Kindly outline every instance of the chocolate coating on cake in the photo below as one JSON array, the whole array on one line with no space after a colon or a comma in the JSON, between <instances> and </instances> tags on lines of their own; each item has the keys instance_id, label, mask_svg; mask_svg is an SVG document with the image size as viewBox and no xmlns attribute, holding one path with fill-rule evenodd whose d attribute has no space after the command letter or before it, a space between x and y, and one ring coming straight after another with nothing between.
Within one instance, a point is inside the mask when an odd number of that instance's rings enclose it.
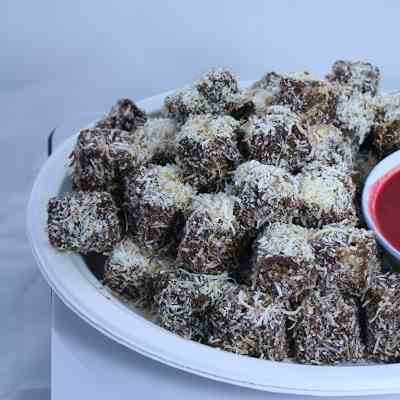
<instances>
[{"instance_id":1,"label":"chocolate coating on cake","mask_svg":"<svg viewBox=\"0 0 400 400\"><path fill-rule=\"evenodd\" d=\"M352 142L356 146L360 146L368 137L374 124L376 111L374 100L369 94L364 94L357 91L353 92L346 87L337 87L338 93L336 112L336 116L334 123Z\"/></svg>"},{"instance_id":2,"label":"chocolate coating on cake","mask_svg":"<svg viewBox=\"0 0 400 400\"><path fill-rule=\"evenodd\" d=\"M225 274L221 275L214 275L192 274L184 271L180 271L175 275L170 276L169 280L166 286L156 298L157 322L164 328L184 338L202 342L207 342L209 331L208 314L210 310L224 291L233 284Z\"/></svg>"},{"instance_id":3,"label":"chocolate coating on cake","mask_svg":"<svg viewBox=\"0 0 400 400\"><path fill-rule=\"evenodd\" d=\"M131 132L135 131L137 127L141 126L146 122L147 118L146 113L137 106L132 100L125 98L118 100L116 104L112 107L111 111L101 120L96 124L96 127L102 129L118 129Z\"/></svg>"},{"instance_id":4,"label":"chocolate coating on cake","mask_svg":"<svg viewBox=\"0 0 400 400\"><path fill-rule=\"evenodd\" d=\"M393 152L400 149L400 93L394 93L392 94L384 95L376 98L376 102L377 112L372 134L372 144L377 156L381 159Z\"/></svg>"},{"instance_id":5,"label":"chocolate coating on cake","mask_svg":"<svg viewBox=\"0 0 400 400\"><path fill-rule=\"evenodd\" d=\"M357 91L361 93L367 93L373 96L376 95L378 89L380 78L380 73L379 68L367 62L338 60L333 64L331 73L327 75L327 78L330 82L350 87L353 91Z\"/></svg>"},{"instance_id":6,"label":"chocolate coating on cake","mask_svg":"<svg viewBox=\"0 0 400 400\"><path fill-rule=\"evenodd\" d=\"M240 105L247 104L247 109L251 103L255 114L263 115L270 105L280 105L288 107L310 125L331 123L335 117L337 94L334 85L326 81L320 80L314 77L309 72L305 71L303 72L284 74L278 74L274 72L267 73L263 78L256 82L236 100L236 108L233 107L234 110L240 110Z\"/></svg>"},{"instance_id":7,"label":"chocolate coating on cake","mask_svg":"<svg viewBox=\"0 0 400 400\"><path fill-rule=\"evenodd\" d=\"M314 124L331 123L335 116L337 96L334 86L328 82L316 79L310 73L305 71L305 72L283 75L280 81L280 90L276 100L276 104L288 105L292 111L302 115L303 119L310 125Z\"/></svg>"},{"instance_id":8,"label":"chocolate coating on cake","mask_svg":"<svg viewBox=\"0 0 400 400\"><path fill-rule=\"evenodd\" d=\"M112 193L118 192L120 184L120 178L122 173L133 168L134 164L134 155L132 150L133 138L132 133L116 129L109 130L107 129L91 128L93 129L84 129L80 131L75 148L70 157L73 169L72 174L73 187L78 190L91 191L108 191Z\"/></svg>"},{"instance_id":9,"label":"chocolate coating on cake","mask_svg":"<svg viewBox=\"0 0 400 400\"><path fill-rule=\"evenodd\" d=\"M259 80L248 88L230 97L229 113L238 120L247 119L253 114L263 116L267 111L270 106L277 103L277 97L280 92L280 82L283 77L273 72L269 72Z\"/></svg>"},{"instance_id":10,"label":"chocolate coating on cake","mask_svg":"<svg viewBox=\"0 0 400 400\"><path fill-rule=\"evenodd\" d=\"M61 250L66 250L75 251L84 254L91 252L107 254L121 238L121 229L120 222L118 218L118 210L111 195L104 192L73 192L63 196L51 198L48 203L48 219L47 224L49 241L51 245Z\"/></svg>"},{"instance_id":11,"label":"chocolate coating on cake","mask_svg":"<svg viewBox=\"0 0 400 400\"><path fill-rule=\"evenodd\" d=\"M243 140L247 150L248 158L257 160L263 163L285 168L294 172L300 170L310 158L311 146L307 134L307 126L301 123L300 119L289 108L281 106L273 106L268 109L266 115L262 117L254 116L242 127L244 134Z\"/></svg>"},{"instance_id":12,"label":"chocolate coating on cake","mask_svg":"<svg viewBox=\"0 0 400 400\"><path fill-rule=\"evenodd\" d=\"M259 291L254 291L244 287L233 287L222 295L210 313L210 328L211 336L209 340L209 344L234 353L279 361L288 358L289 346L286 331L287 314L284 304L276 302L268 295Z\"/></svg>"},{"instance_id":13,"label":"chocolate coating on cake","mask_svg":"<svg viewBox=\"0 0 400 400\"><path fill-rule=\"evenodd\" d=\"M215 117L209 114L190 118L181 129L176 138L176 149L177 153L176 162L181 168L186 180L197 188L202 192L210 192L220 190L224 188L226 183L230 178L233 171L238 164L241 158L236 142L236 133L239 123L231 117L227 116Z\"/></svg>"},{"instance_id":14,"label":"chocolate coating on cake","mask_svg":"<svg viewBox=\"0 0 400 400\"><path fill-rule=\"evenodd\" d=\"M397 273L388 273L380 275L375 278L373 286L368 292L363 306L365 307L367 318L367 348L371 358L375 360L394 362L400 361L400 338L399 334L400 328L400 275Z\"/></svg>"},{"instance_id":15,"label":"chocolate coating on cake","mask_svg":"<svg viewBox=\"0 0 400 400\"><path fill-rule=\"evenodd\" d=\"M156 293L157 282L161 277L161 273L174 270L175 267L172 259L168 259L146 251L138 246L131 237L126 237L114 247L107 260L105 265L104 280L104 284L117 294L141 307L151 308L153 305L153 299Z\"/></svg>"},{"instance_id":16,"label":"chocolate coating on cake","mask_svg":"<svg viewBox=\"0 0 400 400\"><path fill-rule=\"evenodd\" d=\"M194 190L190 185L185 184L178 168L175 165L169 164L165 166L150 165L149 167L141 167L137 174L133 174L126 179L125 185L126 191L125 195L128 214L129 214L130 230L141 245L154 251L169 247L175 244L177 231L182 224L182 221L190 206L192 199L195 194Z\"/></svg>"},{"instance_id":17,"label":"chocolate coating on cake","mask_svg":"<svg viewBox=\"0 0 400 400\"><path fill-rule=\"evenodd\" d=\"M256 113L256 106L255 104L257 100L255 93L251 93L247 91L241 92L235 95L231 96L227 106L227 114L231 115L234 118L240 121L242 120L246 120L252 115ZM260 100L262 103L263 99Z\"/></svg>"},{"instance_id":18,"label":"chocolate coating on cake","mask_svg":"<svg viewBox=\"0 0 400 400\"><path fill-rule=\"evenodd\" d=\"M212 113L212 108L207 101L199 92L195 87L186 86L175 94L166 97L164 102L165 114L169 117L175 119L178 123L182 124L191 116Z\"/></svg>"},{"instance_id":19,"label":"chocolate coating on cake","mask_svg":"<svg viewBox=\"0 0 400 400\"><path fill-rule=\"evenodd\" d=\"M175 158L175 145L176 125L173 120L165 118L152 118L142 125L138 127L134 133L115 129L84 129L80 131L75 149L71 155L73 169L72 176L74 188L80 190L105 190L115 194L121 191L122 177L133 172L142 165L148 164L152 162L164 164Z\"/></svg>"},{"instance_id":20,"label":"chocolate coating on cake","mask_svg":"<svg viewBox=\"0 0 400 400\"><path fill-rule=\"evenodd\" d=\"M236 169L233 180L233 194L238 197L238 201L235 206L234 213L241 227L245 230L257 230L265 224L281 221L282 222L291 222L293 218L297 216L298 198L297 192L294 180L291 174L283 168L262 164L258 161L252 160L242 164Z\"/></svg>"},{"instance_id":21,"label":"chocolate coating on cake","mask_svg":"<svg viewBox=\"0 0 400 400\"><path fill-rule=\"evenodd\" d=\"M241 239L243 235L241 234L238 223L233 214L235 198L224 193L216 194L203 194L195 197L192 207L193 211L186 223L183 238L179 245L177 259L178 263L193 272L209 274L216 274L230 271L238 266L238 259L241 248Z\"/></svg>"},{"instance_id":22,"label":"chocolate coating on cake","mask_svg":"<svg viewBox=\"0 0 400 400\"><path fill-rule=\"evenodd\" d=\"M281 88L281 82L283 78L283 75L272 71L267 73L260 79L252 84L251 89L261 89L267 91L269 95L270 100L268 101L268 105L271 105L275 103L274 99L279 95Z\"/></svg>"},{"instance_id":23,"label":"chocolate coating on cake","mask_svg":"<svg viewBox=\"0 0 400 400\"><path fill-rule=\"evenodd\" d=\"M317 278L314 251L309 242L312 232L297 225L290 224L274 223L264 229L260 234L254 244L252 287L259 290L269 293L275 297L296 302L303 293L315 287Z\"/></svg>"},{"instance_id":24,"label":"chocolate coating on cake","mask_svg":"<svg viewBox=\"0 0 400 400\"><path fill-rule=\"evenodd\" d=\"M308 138L310 142L312 150L310 158L321 165L339 168L351 172L354 165L355 152L348 138L346 138L340 130L331 124L327 125L315 125L309 128L308 133Z\"/></svg>"},{"instance_id":25,"label":"chocolate coating on cake","mask_svg":"<svg viewBox=\"0 0 400 400\"><path fill-rule=\"evenodd\" d=\"M184 123L190 116L205 114L211 114L218 115L224 113L227 109L231 101L230 98L238 92L238 87L236 79L229 70L222 68L218 68L208 71L192 84L185 87L172 95L166 97L164 104L166 114L176 120L180 123Z\"/></svg>"},{"instance_id":26,"label":"chocolate coating on cake","mask_svg":"<svg viewBox=\"0 0 400 400\"><path fill-rule=\"evenodd\" d=\"M299 200L300 198L299 220L300 224L307 227L320 227L330 223L346 221L353 223L356 221L356 214L354 202L355 194L355 186L351 178L348 173L339 168L323 166L317 163L309 165L298 177L299 185Z\"/></svg>"},{"instance_id":27,"label":"chocolate coating on cake","mask_svg":"<svg viewBox=\"0 0 400 400\"><path fill-rule=\"evenodd\" d=\"M216 112L224 111L224 106L228 97L239 92L237 81L233 74L230 70L222 68L215 68L205 73L195 84L196 87L200 94L206 98L209 103L215 105L216 109Z\"/></svg>"},{"instance_id":28,"label":"chocolate coating on cake","mask_svg":"<svg viewBox=\"0 0 400 400\"><path fill-rule=\"evenodd\" d=\"M330 292L324 295L318 291L313 291L310 295L304 299L297 315L297 322L293 330L293 334L295 346L296 360L303 363L314 364L335 364L341 362L357 361L363 358L365 349L361 337L361 332L359 320L359 311L356 303L352 298L343 297L337 292Z\"/></svg>"},{"instance_id":29,"label":"chocolate coating on cake","mask_svg":"<svg viewBox=\"0 0 400 400\"><path fill-rule=\"evenodd\" d=\"M176 149L175 148L175 140L178 128L175 121L169 118L151 118L142 126L135 131L133 142L132 150L136 167L150 163L164 165L173 162L175 158Z\"/></svg>"},{"instance_id":30,"label":"chocolate coating on cake","mask_svg":"<svg viewBox=\"0 0 400 400\"><path fill-rule=\"evenodd\" d=\"M372 231L357 228L348 225L332 224L324 227L312 235L311 244L314 250L318 264L320 279L320 287L330 290L339 290L346 294L362 299L373 281L376 275L380 270L380 264L378 256L378 250L374 235Z\"/></svg>"}]
</instances>

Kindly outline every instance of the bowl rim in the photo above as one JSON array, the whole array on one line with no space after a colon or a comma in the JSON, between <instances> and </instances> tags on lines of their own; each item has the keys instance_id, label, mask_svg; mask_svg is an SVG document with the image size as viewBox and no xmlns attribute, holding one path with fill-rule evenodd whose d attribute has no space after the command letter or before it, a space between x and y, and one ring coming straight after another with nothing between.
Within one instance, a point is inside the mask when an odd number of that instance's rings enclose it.
<instances>
[{"instance_id":1,"label":"bowl rim","mask_svg":"<svg viewBox=\"0 0 400 400\"><path fill-rule=\"evenodd\" d=\"M362 192L362 211L366 222L368 226L375 234L378 241L384 248L388 252L395 258L400 261L400 251L395 248L384 236L381 232L373 216L372 216L370 208L371 204L371 195L377 184L379 184L380 180L396 169L400 169L400 150L398 150L384 158L373 167L364 183L364 186Z\"/></svg>"},{"instance_id":2,"label":"bowl rim","mask_svg":"<svg viewBox=\"0 0 400 400\"><path fill-rule=\"evenodd\" d=\"M321 366L263 360L234 354L184 339L163 329L128 309L115 298L110 296L91 274L79 255L67 252L59 252L49 245L45 228L47 217L47 200L58 193L66 174L65 164L75 142L77 133L58 147L51 157L44 163L34 183L28 204L26 218L27 233L31 247L39 268L45 279L64 304L93 327L115 341L150 358L184 371L215 380L259 390L284 393L333 396L400 393L400 364L392 364ZM169 91L138 102L139 106L150 113L161 107L164 97L173 91ZM247 86L250 82L241 82L241 86Z\"/></svg>"}]
</instances>

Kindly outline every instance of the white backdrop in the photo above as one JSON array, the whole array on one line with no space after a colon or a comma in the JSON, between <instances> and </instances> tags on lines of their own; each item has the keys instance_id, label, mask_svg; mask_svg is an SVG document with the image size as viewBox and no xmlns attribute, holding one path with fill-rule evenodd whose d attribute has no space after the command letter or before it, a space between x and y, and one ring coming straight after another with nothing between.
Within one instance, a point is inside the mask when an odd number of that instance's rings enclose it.
<instances>
[{"instance_id":1,"label":"white backdrop","mask_svg":"<svg viewBox=\"0 0 400 400\"><path fill-rule=\"evenodd\" d=\"M0 192L0 316L0 399L45 399L49 383L49 291L37 271L26 241L24 231L24 209L32 181L45 157L44 140L49 130L77 113L106 110L118 97L127 96L139 99L183 84L211 66L220 65L230 66L242 79L256 78L268 70L290 71L308 68L322 77L336 58L366 59L379 65L383 74L383 88L400 88L400 59L398 53L400 3L394 0L375 2L337 0L333 2L315 1L262 1L244 2L203 0L199 2L167 1L58 1L50 0L24 1L2 0L0 4Z\"/></svg>"}]
</instances>

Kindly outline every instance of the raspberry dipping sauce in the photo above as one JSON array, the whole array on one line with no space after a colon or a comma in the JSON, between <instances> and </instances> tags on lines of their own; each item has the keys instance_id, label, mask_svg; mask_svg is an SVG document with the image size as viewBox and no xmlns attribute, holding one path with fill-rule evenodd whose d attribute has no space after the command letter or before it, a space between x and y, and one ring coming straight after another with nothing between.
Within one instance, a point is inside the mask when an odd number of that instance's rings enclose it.
<instances>
[{"instance_id":1,"label":"raspberry dipping sauce","mask_svg":"<svg viewBox=\"0 0 400 400\"><path fill-rule=\"evenodd\" d=\"M400 250L400 167L396 167L385 174L375 183L371 189L369 208L370 214L374 221L379 232L396 250Z\"/></svg>"}]
</instances>

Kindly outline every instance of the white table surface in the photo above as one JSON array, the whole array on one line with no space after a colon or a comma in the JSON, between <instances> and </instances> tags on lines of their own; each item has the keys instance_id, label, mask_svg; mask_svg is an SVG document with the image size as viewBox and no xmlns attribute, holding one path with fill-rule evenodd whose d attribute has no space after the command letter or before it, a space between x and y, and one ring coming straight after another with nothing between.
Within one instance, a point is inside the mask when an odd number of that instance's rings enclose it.
<instances>
[{"instance_id":1,"label":"white table surface","mask_svg":"<svg viewBox=\"0 0 400 400\"><path fill-rule=\"evenodd\" d=\"M383 75L382 88L387 89L400 88L400 59L397 54L400 3L395 0L375 2L339 0L328 2L314 0L305 2L292 0L241 2L204 0L200 2L167 1L163 2L157 0L109 2L90 0L53 1L49 0L33 1L1 0L0 6L0 312L2 318L0 326L0 400L42 400L48 398L50 383L50 292L37 270L25 237L25 206L33 180L45 158L44 138L52 128L70 119L73 114L95 110L105 112L117 98L124 96L140 99L184 84L203 71L215 65L229 66L243 79L255 79L268 70L286 71L308 69L322 77L337 58L347 58L368 60L380 66Z\"/></svg>"},{"instance_id":2,"label":"white table surface","mask_svg":"<svg viewBox=\"0 0 400 400\"><path fill-rule=\"evenodd\" d=\"M218 382L195 376L158 363L128 349L106 337L87 324L67 308L55 295L52 310L52 326L51 339L52 357L51 368L52 378L51 400L92 399L100 400L121 399L151 399L174 400L188 399L193 400L209 400L213 399L224 400L264 400L268 399L273 400L304 400L309 399L322 400L322 397L299 396L262 392ZM399 400L400 396L368 396L372 400ZM355 397L329 397L334 400L349 400Z\"/></svg>"}]
</instances>

